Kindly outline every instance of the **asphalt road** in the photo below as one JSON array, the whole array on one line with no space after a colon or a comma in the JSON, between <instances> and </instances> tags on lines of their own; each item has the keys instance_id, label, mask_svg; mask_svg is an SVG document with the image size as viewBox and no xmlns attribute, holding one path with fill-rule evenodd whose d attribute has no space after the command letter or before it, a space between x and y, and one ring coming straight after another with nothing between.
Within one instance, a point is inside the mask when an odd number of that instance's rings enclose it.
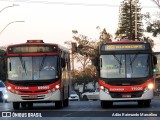
<instances>
[{"instance_id":1,"label":"asphalt road","mask_svg":"<svg viewBox=\"0 0 160 120\"><path fill-rule=\"evenodd\" d=\"M100 101L70 101L69 106L64 108L58 109L54 108L54 103L35 103L32 109L21 108L20 110L14 110L11 103L0 103L0 120L5 120L3 119L11 120L15 120L19 119L23 120L27 119L32 120L30 119L46 120L44 119L51 120L49 119L56 120L76 120L104 120L131 120L159 120L160 118L160 99L153 99L152 102L151 107L147 108L137 106L137 102L120 102L114 103L113 107L111 108L102 109L100 105ZM34 118L37 117L39 118Z\"/></svg>"}]
</instances>

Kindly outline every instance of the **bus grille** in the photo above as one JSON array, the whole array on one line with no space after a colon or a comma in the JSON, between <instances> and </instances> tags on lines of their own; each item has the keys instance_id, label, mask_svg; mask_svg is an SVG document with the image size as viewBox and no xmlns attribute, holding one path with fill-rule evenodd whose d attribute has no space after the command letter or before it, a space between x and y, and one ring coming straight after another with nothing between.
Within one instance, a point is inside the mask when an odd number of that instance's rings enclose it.
<instances>
[{"instance_id":1,"label":"bus grille","mask_svg":"<svg viewBox=\"0 0 160 120\"><path fill-rule=\"evenodd\" d=\"M111 92L110 94L112 98L123 98L123 95L126 94L130 95L132 99L133 98L137 98L142 96L143 92L143 91L139 92L129 92L125 93L127 92L121 93L117 93Z\"/></svg>"},{"instance_id":2,"label":"bus grille","mask_svg":"<svg viewBox=\"0 0 160 120\"><path fill-rule=\"evenodd\" d=\"M47 90L43 90L31 91L27 91L21 90L18 92L25 93L34 93L45 92L43 93L47 92Z\"/></svg>"},{"instance_id":3,"label":"bus grille","mask_svg":"<svg viewBox=\"0 0 160 120\"><path fill-rule=\"evenodd\" d=\"M24 100L40 100L45 98L45 95L24 95L20 97Z\"/></svg>"}]
</instances>

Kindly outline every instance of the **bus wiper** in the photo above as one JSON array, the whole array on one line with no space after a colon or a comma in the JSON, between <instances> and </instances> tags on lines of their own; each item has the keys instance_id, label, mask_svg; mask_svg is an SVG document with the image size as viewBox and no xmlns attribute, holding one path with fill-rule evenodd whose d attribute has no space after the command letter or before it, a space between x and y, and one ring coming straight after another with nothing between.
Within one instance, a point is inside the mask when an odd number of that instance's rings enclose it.
<instances>
[{"instance_id":1,"label":"bus wiper","mask_svg":"<svg viewBox=\"0 0 160 120\"><path fill-rule=\"evenodd\" d=\"M133 64L131 64L132 62L133 63L131 57L130 55L129 59L130 58L130 64L129 65L131 66L131 70L133 74L133 65L132 67Z\"/></svg>"},{"instance_id":2,"label":"bus wiper","mask_svg":"<svg viewBox=\"0 0 160 120\"><path fill-rule=\"evenodd\" d=\"M131 67L132 72L133 74L133 63L137 57L138 55L137 53L131 61L131 56L130 59L130 63L129 63Z\"/></svg>"},{"instance_id":3,"label":"bus wiper","mask_svg":"<svg viewBox=\"0 0 160 120\"><path fill-rule=\"evenodd\" d=\"M45 55L42 60L39 70L40 71L41 71L44 64L45 58L46 60L46 55Z\"/></svg>"},{"instance_id":4,"label":"bus wiper","mask_svg":"<svg viewBox=\"0 0 160 120\"><path fill-rule=\"evenodd\" d=\"M131 66L137 57L138 55L137 53L131 61L130 59L130 64Z\"/></svg>"},{"instance_id":5,"label":"bus wiper","mask_svg":"<svg viewBox=\"0 0 160 120\"><path fill-rule=\"evenodd\" d=\"M26 76L27 75L25 63L25 60L23 63L22 56L19 56L19 57L21 64L22 67L25 72Z\"/></svg>"},{"instance_id":6,"label":"bus wiper","mask_svg":"<svg viewBox=\"0 0 160 120\"><path fill-rule=\"evenodd\" d=\"M119 61L119 59L118 59L116 55L113 54L114 58L116 59L120 66L119 67L119 73L121 73L121 68L122 64L121 60L122 58L122 54Z\"/></svg>"}]
</instances>

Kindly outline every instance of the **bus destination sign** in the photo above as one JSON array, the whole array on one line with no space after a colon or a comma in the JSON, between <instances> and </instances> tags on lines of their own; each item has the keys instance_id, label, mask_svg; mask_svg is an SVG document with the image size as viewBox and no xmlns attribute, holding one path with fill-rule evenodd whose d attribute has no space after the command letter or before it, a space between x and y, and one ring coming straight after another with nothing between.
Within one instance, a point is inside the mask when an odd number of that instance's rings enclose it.
<instances>
[{"instance_id":1,"label":"bus destination sign","mask_svg":"<svg viewBox=\"0 0 160 120\"><path fill-rule=\"evenodd\" d=\"M11 54L26 53L32 53L47 52L55 52L59 49L58 48L57 46L15 46L13 47L9 47L8 49L8 53Z\"/></svg>"},{"instance_id":2,"label":"bus destination sign","mask_svg":"<svg viewBox=\"0 0 160 120\"><path fill-rule=\"evenodd\" d=\"M106 51L111 51L114 50L112 51L117 50L146 50L146 48L145 44L109 44L111 45L106 45L102 46L101 50Z\"/></svg>"}]
</instances>

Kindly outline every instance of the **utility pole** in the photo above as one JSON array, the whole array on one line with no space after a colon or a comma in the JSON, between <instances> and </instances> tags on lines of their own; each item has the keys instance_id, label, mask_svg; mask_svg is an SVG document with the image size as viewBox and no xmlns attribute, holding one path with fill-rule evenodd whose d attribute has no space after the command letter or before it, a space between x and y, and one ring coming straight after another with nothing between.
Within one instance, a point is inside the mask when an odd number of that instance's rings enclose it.
<instances>
[{"instance_id":1,"label":"utility pole","mask_svg":"<svg viewBox=\"0 0 160 120\"><path fill-rule=\"evenodd\" d=\"M137 0L135 0L135 42L137 39Z\"/></svg>"},{"instance_id":2,"label":"utility pole","mask_svg":"<svg viewBox=\"0 0 160 120\"><path fill-rule=\"evenodd\" d=\"M130 4L129 2L130 6L130 28L129 32L130 30L129 40L130 40L134 39L131 37L133 36L132 33L132 0L130 0Z\"/></svg>"}]
</instances>

